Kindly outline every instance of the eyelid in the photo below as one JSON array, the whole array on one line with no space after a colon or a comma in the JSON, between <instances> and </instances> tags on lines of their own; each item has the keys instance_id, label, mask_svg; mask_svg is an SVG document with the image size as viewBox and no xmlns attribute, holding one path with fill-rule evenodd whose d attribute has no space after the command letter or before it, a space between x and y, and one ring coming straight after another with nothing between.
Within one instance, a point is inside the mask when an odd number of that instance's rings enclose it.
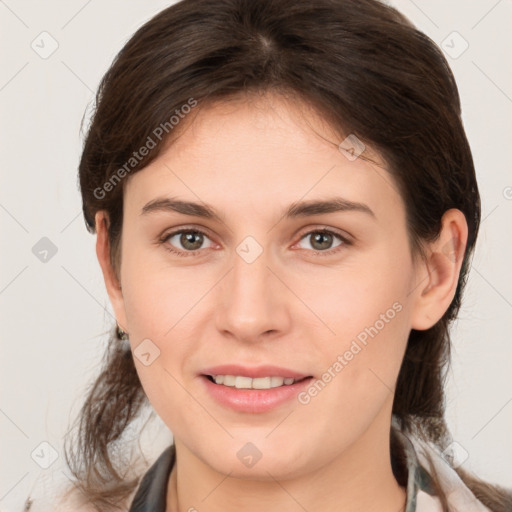
<instances>
[{"instance_id":1,"label":"eyelid","mask_svg":"<svg viewBox=\"0 0 512 512\"><path fill-rule=\"evenodd\" d=\"M167 243L170 238L183 232L192 232L201 234L207 237L215 243L212 239L213 238L209 232L206 228L201 228L194 226L182 226L164 231L164 233L158 237L158 242L161 244L171 245ZM197 256L205 249L199 249L195 251L186 251L170 246L173 248L166 247L164 248L174 254L177 254L181 256Z\"/></svg>"},{"instance_id":2,"label":"eyelid","mask_svg":"<svg viewBox=\"0 0 512 512\"><path fill-rule=\"evenodd\" d=\"M314 227L309 226L298 235L298 241L291 247L294 247L300 243L306 237L316 233L326 233L338 237L341 243L333 248L325 250L305 249L299 248L298 250L309 255L312 253L316 256L323 257L335 256L353 244L353 237L344 232L341 232L337 229L326 226L320 226Z\"/></svg>"},{"instance_id":3,"label":"eyelid","mask_svg":"<svg viewBox=\"0 0 512 512\"><path fill-rule=\"evenodd\" d=\"M343 230L325 225L319 224L320 225L307 226L306 228L302 228L295 236L299 238L299 241L306 235L313 233L320 232L325 232L336 235L348 244L354 243L354 237L347 232Z\"/></svg>"},{"instance_id":4,"label":"eyelid","mask_svg":"<svg viewBox=\"0 0 512 512\"><path fill-rule=\"evenodd\" d=\"M298 237L298 240L291 246L294 247L299 243L307 236L317 233L327 233L338 237L342 243L336 247L322 251L316 250L298 249L302 251L311 252L325 256L337 253L345 247L353 244L353 237L344 231L324 225L318 225L316 226L309 226L300 230L294 237ZM161 244L165 244L172 237L183 232L193 232L201 234L209 238L214 243L208 229L194 226L181 226L164 232L158 239ZM194 251L184 251L171 246L172 248L166 247L166 249L172 253L187 257L190 256L199 256L206 249L198 249Z\"/></svg>"}]
</instances>

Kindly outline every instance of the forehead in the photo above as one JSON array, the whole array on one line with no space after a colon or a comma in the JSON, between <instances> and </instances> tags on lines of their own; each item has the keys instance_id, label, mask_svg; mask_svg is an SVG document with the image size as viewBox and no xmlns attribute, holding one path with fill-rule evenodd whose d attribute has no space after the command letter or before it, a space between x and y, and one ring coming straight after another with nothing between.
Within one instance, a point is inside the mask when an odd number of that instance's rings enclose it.
<instances>
[{"instance_id":1,"label":"forehead","mask_svg":"<svg viewBox=\"0 0 512 512\"><path fill-rule=\"evenodd\" d=\"M354 158L338 148L344 138L312 108L304 103L294 103L278 96L268 94L263 97L238 98L230 101L222 101L200 108L198 112L183 120L179 134L150 165L130 177L126 191L126 201L140 209L150 200L167 194L189 200L209 202L222 210L259 209L271 205L287 205L302 199L307 200L336 195L351 201L373 203L376 211L401 202L397 188L381 157L367 145L359 158Z\"/></svg>"}]
</instances>

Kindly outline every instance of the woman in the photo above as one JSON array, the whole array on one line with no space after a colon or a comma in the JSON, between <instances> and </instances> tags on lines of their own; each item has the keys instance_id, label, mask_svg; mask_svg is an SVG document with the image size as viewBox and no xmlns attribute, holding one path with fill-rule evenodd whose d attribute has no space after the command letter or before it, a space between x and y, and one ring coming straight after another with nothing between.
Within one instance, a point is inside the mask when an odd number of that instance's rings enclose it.
<instances>
[{"instance_id":1,"label":"woman","mask_svg":"<svg viewBox=\"0 0 512 512\"><path fill-rule=\"evenodd\" d=\"M480 202L471 153L461 120L459 97L452 73L438 48L395 9L375 1L323 0L184 0L157 14L128 41L101 82L79 169L84 214L88 229L97 233L97 253L117 323L104 367L83 407L76 445L68 450L78 489L91 510L171 511L200 510L258 510L511 511L511 494L447 464L450 439L444 418L443 379L449 354L449 326L458 311L480 220ZM143 477L125 478L123 434L148 402L173 434L174 442Z\"/></svg>"}]
</instances>

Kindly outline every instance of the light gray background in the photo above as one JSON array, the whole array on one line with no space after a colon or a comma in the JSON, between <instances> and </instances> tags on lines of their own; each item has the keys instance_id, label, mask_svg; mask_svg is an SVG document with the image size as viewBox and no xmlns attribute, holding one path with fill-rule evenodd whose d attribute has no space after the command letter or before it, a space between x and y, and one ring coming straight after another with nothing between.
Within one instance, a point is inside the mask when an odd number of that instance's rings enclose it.
<instances>
[{"instance_id":1,"label":"light gray background","mask_svg":"<svg viewBox=\"0 0 512 512\"><path fill-rule=\"evenodd\" d=\"M1 171L0 204L1 242L0 291L1 320L0 425L1 433L0 512L21 510L28 492L43 493L66 475L62 452L62 437L80 407L85 387L98 371L112 317L95 252L95 236L86 233L77 186L77 166L81 148L80 123L100 79L118 51L139 26L171 2L160 0L76 0L70 1L0 0L0 45ZM453 365L449 380L447 416L459 457L468 454L463 466L496 483L512 486L512 342L512 273L510 268L512 199L511 152L512 130L511 37L512 1L396 0L393 4L444 49L460 88L465 126L473 152L483 203L483 222L460 320L454 331ZM149 460L159 454L172 438L158 417L141 443ZM43 236L49 238L58 251L43 263L32 251ZM59 458L46 470L39 466L52 461L52 449Z\"/></svg>"}]
</instances>

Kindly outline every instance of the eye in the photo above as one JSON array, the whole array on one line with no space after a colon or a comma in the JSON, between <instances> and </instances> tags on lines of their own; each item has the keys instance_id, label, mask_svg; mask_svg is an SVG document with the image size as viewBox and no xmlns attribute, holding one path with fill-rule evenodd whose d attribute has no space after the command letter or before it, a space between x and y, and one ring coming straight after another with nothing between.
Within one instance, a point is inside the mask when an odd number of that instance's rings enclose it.
<instances>
[{"instance_id":1,"label":"eye","mask_svg":"<svg viewBox=\"0 0 512 512\"><path fill-rule=\"evenodd\" d=\"M333 254L337 252L345 246L350 245L350 241L338 233L335 232L328 229L319 229L310 231L302 236L301 241L310 238L310 244L312 249L317 253L322 253L321 256ZM339 243L333 247L333 243L335 239L339 239Z\"/></svg>"},{"instance_id":2,"label":"eye","mask_svg":"<svg viewBox=\"0 0 512 512\"><path fill-rule=\"evenodd\" d=\"M195 228L193 229L180 229L164 235L160 240L166 249L171 252L180 256L197 256L201 249L211 248L212 244L207 234L201 230ZM316 254L323 256L331 255L341 250L346 246L351 245L351 242L345 237L340 234L325 228L310 231L306 233L301 237L301 241L310 237L311 241L311 248L300 247L303 249L315 251ZM210 242L207 247L203 247L206 238ZM338 244L333 246L332 244L337 238Z\"/></svg>"},{"instance_id":3,"label":"eye","mask_svg":"<svg viewBox=\"0 0 512 512\"><path fill-rule=\"evenodd\" d=\"M182 229L166 234L160 241L165 244L166 249L181 256L195 256L201 248L208 248L212 246L210 245L207 247L200 247L203 245L205 238L209 240L207 234L200 230L196 229ZM180 246L184 249L185 250L180 250Z\"/></svg>"}]
</instances>

